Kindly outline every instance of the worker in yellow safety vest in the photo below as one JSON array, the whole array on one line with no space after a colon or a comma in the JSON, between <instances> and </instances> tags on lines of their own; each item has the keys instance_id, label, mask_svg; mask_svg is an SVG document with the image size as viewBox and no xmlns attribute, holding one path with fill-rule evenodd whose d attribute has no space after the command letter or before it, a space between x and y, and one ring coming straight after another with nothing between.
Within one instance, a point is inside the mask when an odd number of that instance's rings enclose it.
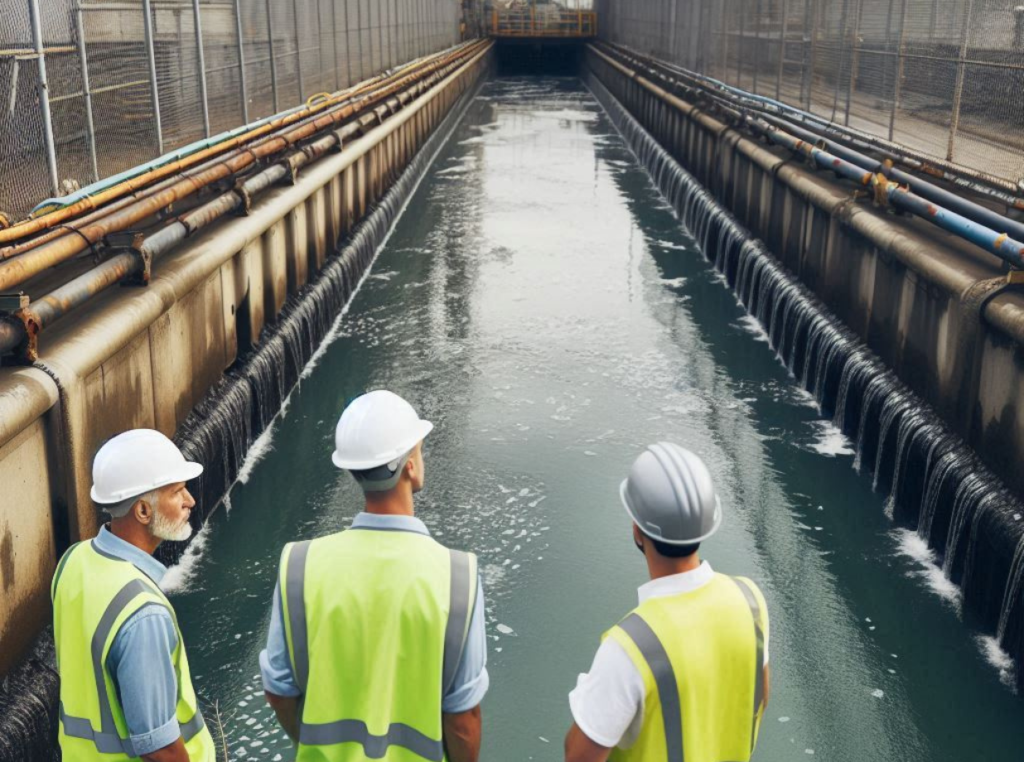
<instances>
[{"instance_id":1,"label":"worker in yellow safety vest","mask_svg":"<svg viewBox=\"0 0 1024 762\"><path fill-rule=\"evenodd\" d=\"M351 473L364 492L365 507L348 530L284 547L273 601L267 649L259 656L264 689L281 725L298 744L297 762L353 762L367 760L477 762L481 733L480 703L488 687L483 599L475 555L448 549L432 539L424 523L414 516L414 495L424 486L423 440L432 429L403 398L382 389L360 396L345 409L336 428L334 465Z\"/></svg>"},{"instance_id":2,"label":"worker in yellow safety vest","mask_svg":"<svg viewBox=\"0 0 1024 762\"><path fill-rule=\"evenodd\" d=\"M709 471L695 454L673 443L652 444L634 463L620 490L622 503L633 522L633 541L645 557L651 580L639 589L639 606L605 634L589 673L581 675L569 699L574 722L565 740L566 762L603 762L608 759L636 762L747 762L752 756L769 691L768 645L769 627L766 603L759 589L748 579L717 574L697 556L699 545L721 527L722 511Z\"/></svg>"},{"instance_id":3,"label":"worker in yellow safety vest","mask_svg":"<svg viewBox=\"0 0 1024 762\"><path fill-rule=\"evenodd\" d=\"M99 449L93 463L92 499L111 519L94 539L74 544L59 562L51 587L54 615L54 632L60 684L59 742L64 760L110 762L140 758L149 762L215 762L214 742L199 709L191 680L184 642L172 606L158 586L167 569L151 555L163 540L184 541L191 536L190 514L195 502L185 484L202 473L202 465L188 462L170 440L155 430L133 430L114 437Z\"/></svg>"}]
</instances>

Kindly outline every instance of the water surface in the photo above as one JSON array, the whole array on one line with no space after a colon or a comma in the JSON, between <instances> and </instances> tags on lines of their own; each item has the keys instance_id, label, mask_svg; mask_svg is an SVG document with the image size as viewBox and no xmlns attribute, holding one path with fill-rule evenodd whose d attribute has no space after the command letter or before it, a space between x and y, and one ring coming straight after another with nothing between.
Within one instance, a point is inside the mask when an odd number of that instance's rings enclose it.
<instances>
[{"instance_id":1,"label":"water surface","mask_svg":"<svg viewBox=\"0 0 1024 762\"><path fill-rule=\"evenodd\" d=\"M645 444L662 439L683 443L705 458L721 491L726 524L701 551L717 570L752 577L766 593L772 619L773 692L755 759L771 762L809 758L847 762L1018 760L1024 739L1020 705L985 658L970 626L958 619L957 593L921 562L927 551L885 519L882 499L854 469L850 449L794 385L728 290L678 223L594 101L577 80L509 79L488 84L427 176L326 349L258 449L263 453L207 528L200 551L186 564L193 576L175 598L202 696L221 710L233 759L292 760L293 752L264 703L256 659L264 643L278 556L282 544L346 527L362 504L354 483L330 464L334 423L347 401L365 390L384 387L404 395L437 427L426 443L427 484L417 510L440 541L479 553L486 589L492 687L485 701L484 760L557 760L570 718L566 696L595 652L601 633L632 608L646 571L617 498L618 484Z\"/></svg>"}]
</instances>

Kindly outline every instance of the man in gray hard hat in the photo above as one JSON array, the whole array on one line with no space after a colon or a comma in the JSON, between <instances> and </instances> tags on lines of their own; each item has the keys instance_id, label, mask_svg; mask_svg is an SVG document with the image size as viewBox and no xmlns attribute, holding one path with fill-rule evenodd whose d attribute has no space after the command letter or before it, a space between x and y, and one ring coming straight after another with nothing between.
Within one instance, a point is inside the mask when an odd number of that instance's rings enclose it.
<instances>
[{"instance_id":1,"label":"man in gray hard hat","mask_svg":"<svg viewBox=\"0 0 1024 762\"><path fill-rule=\"evenodd\" d=\"M297 762L319 762L373 759L477 762L481 735L480 703L488 687L483 598L474 554L449 549L432 539L425 524L414 516L414 495L423 488L425 475L421 444L432 428L405 399L381 389L356 398L344 411L336 428L334 465L351 473L364 492L365 507L348 530L284 547L266 647L260 658L265 692L282 726L298 744Z\"/></svg>"},{"instance_id":2,"label":"man in gray hard hat","mask_svg":"<svg viewBox=\"0 0 1024 762\"><path fill-rule=\"evenodd\" d=\"M720 528L723 512L708 469L694 453L669 442L649 446L634 463L620 490L622 503L633 522L633 541L646 558L651 581L639 588L639 606L605 634L589 673L581 675L569 699L574 722L565 740L566 762L603 762L609 758L631 762L747 762L752 754L769 692L768 643L769 626L765 600L751 580L718 574L698 558L699 545Z\"/></svg>"}]
</instances>

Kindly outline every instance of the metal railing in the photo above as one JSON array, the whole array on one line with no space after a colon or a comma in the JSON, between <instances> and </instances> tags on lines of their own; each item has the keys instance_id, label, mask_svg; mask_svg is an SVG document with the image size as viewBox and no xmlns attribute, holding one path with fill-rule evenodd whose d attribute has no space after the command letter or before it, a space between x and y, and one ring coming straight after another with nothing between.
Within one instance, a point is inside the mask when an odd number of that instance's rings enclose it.
<instances>
[{"instance_id":1,"label":"metal railing","mask_svg":"<svg viewBox=\"0 0 1024 762\"><path fill-rule=\"evenodd\" d=\"M492 14L490 34L494 37L514 37L589 38L597 35L597 15L594 11L572 10L543 6L525 8L503 9L495 8Z\"/></svg>"},{"instance_id":2,"label":"metal railing","mask_svg":"<svg viewBox=\"0 0 1024 762\"><path fill-rule=\"evenodd\" d=\"M294 106L319 93L336 91L397 65L448 47L459 41L460 4L455 0L130 0L5 0L0 18L0 211L17 220L30 212L36 203L125 171L144 162Z\"/></svg>"}]
</instances>

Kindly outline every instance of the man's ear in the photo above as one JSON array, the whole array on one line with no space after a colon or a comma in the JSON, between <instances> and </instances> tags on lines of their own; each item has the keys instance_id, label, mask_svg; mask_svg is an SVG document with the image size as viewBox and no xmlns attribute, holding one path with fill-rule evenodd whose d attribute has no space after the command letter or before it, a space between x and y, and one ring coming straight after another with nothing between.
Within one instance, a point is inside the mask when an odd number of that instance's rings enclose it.
<instances>
[{"instance_id":1,"label":"man's ear","mask_svg":"<svg viewBox=\"0 0 1024 762\"><path fill-rule=\"evenodd\" d=\"M148 501L139 499L132 507L131 511L134 515L136 519L140 524L147 525L153 520L154 508L150 505Z\"/></svg>"}]
</instances>

